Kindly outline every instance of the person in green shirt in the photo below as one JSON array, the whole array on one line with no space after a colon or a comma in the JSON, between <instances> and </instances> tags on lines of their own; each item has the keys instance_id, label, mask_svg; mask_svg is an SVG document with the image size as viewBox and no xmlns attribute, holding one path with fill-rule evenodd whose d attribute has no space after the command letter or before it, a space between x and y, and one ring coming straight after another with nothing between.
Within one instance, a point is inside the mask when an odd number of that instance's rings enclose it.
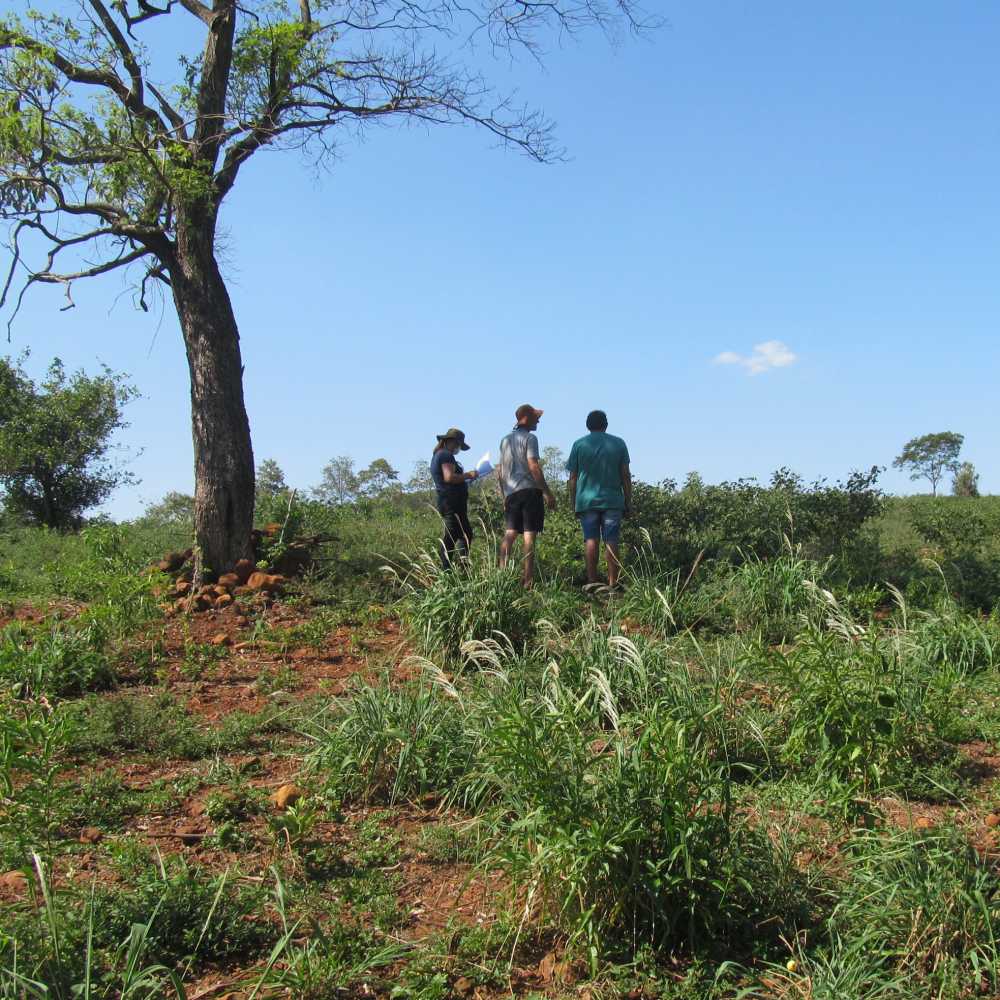
<instances>
[{"instance_id":1,"label":"person in green shirt","mask_svg":"<svg viewBox=\"0 0 1000 1000\"><path fill-rule=\"evenodd\" d=\"M607 433L608 420L604 411L595 410L587 415L586 424L589 434L574 442L567 463L570 498L581 525L584 537L588 585L598 583L599 541L604 540L608 570L608 586L616 587L620 574L619 543L622 518L631 510L632 484L629 467L630 459L627 447L623 439Z\"/></svg>"}]
</instances>

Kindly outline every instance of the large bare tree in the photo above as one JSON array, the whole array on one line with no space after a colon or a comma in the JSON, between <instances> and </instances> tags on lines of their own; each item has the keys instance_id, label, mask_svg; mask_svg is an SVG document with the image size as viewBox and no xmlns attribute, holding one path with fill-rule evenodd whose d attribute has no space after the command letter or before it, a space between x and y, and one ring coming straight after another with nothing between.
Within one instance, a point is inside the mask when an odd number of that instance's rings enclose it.
<instances>
[{"instance_id":1,"label":"large bare tree","mask_svg":"<svg viewBox=\"0 0 1000 1000\"><path fill-rule=\"evenodd\" d=\"M152 281L170 286L189 362L195 473L195 527L202 563L220 572L250 553L255 469L244 399L238 326L215 250L220 208L246 162L263 147L316 147L321 156L344 130L381 120L416 118L433 123L475 123L541 162L556 157L550 123L540 114L498 94L465 62L437 53L481 40L486 51L537 53L546 33L639 26L631 0L297 0L293 9L279 0L82 0L68 13L65 3L0 19L0 213L12 223L10 265L0 298L15 314L27 289L38 283L60 283L69 298L73 281L131 267L139 305L145 308ZM200 35L200 52L179 52L194 27Z\"/></svg>"}]
</instances>

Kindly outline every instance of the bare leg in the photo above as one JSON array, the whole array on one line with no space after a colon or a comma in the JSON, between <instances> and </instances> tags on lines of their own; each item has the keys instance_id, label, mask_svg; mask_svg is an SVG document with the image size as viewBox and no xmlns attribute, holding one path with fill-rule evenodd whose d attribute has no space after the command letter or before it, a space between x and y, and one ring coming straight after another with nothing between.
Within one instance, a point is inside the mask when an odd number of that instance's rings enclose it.
<instances>
[{"instance_id":1,"label":"bare leg","mask_svg":"<svg viewBox=\"0 0 1000 1000\"><path fill-rule=\"evenodd\" d=\"M616 585L619 577L621 566L619 556L619 543L606 543L606 556L608 567L608 579L609 587L614 588Z\"/></svg>"},{"instance_id":2,"label":"bare leg","mask_svg":"<svg viewBox=\"0 0 1000 1000\"><path fill-rule=\"evenodd\" d=\"M509 529L505 531L500 547L499 560L500 567L503 567L507 565L510 553L514 543L518 536L518 533Z\"/></svg>"},{"instance_id":3,"label":"bare leg","mask_svg":"<svg viewBox=\"0 0 1000 1000\"><path fill-rule=\"evenodd\" d=\"M522 581L525 588L529 589L533 586L534 564L534 546L536 533L525 531L523 534L523 568Z\"/></svg>"},{"instance_id":4,"label":"bare leg","mask_svg":"<svg viewBox=\"0 0 1000 1000\"><path fill-rule=\"evenodd\" d=\"M585 539L585 546L586 570L588 584L596 584L598 580L599 542L597 539Z\"/></svg>"}]
</instances>

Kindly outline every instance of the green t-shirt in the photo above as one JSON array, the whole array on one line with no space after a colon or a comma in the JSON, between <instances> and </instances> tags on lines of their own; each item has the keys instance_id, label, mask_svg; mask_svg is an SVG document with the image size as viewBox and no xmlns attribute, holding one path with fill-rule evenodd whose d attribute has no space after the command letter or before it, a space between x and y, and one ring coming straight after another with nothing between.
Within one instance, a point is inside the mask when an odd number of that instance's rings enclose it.
<instances>
[{"instance_id":1,"label":"green t-shirt","mask_svg":"<svg viewBox=\"0 0 1000 1000\"><path fill-rule=\"evenodd\" d=\"M621 470L622 465L629 465L630 459L624 439L597 430L579 439L573 444L566 467L569 472L577 474L576 500L575 509L577 513L597 509L609 510L624 509L625 504Z\"/></svg>"}]
</instances>

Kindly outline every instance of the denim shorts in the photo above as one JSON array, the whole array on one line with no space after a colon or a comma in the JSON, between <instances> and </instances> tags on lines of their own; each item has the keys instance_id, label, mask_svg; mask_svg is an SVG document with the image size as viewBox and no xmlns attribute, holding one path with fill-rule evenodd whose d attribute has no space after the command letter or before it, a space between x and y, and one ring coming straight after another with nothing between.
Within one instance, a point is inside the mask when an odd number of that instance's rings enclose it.
<instances>
[{"instance_id":1,"label":"denim shorts","mask_svg":"<svg viewBox=\"0 0 1000 1000\"><path fill-rule=\"evenodd\" d=\"M601 538L607 544L615 544L619 543L621 524L624 512L622 509L594 509L581 512L578 516L580 520L585 540L595 540Z\"/></svg>"}]
</instances>

